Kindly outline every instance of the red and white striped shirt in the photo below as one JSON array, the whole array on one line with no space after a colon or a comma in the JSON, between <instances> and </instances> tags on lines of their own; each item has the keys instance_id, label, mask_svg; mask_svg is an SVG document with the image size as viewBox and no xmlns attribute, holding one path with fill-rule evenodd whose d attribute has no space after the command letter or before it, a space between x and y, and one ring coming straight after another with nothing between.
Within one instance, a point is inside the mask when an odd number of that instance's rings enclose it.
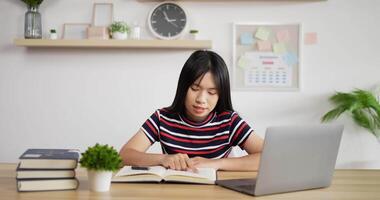
<instances>
[{"instance_id":1,"label":"red and white striped shirt","mask_svg":"<svg viewBox=\"0 0 380 200\"><path fill-rule=\"evenodd\" d=\"M160 142L163 152L167 154L174 154L179 153L188 154L189 157L201 156L202 157L215 159L220 158L227 157L231 151L233 146L238 146L242 147L245 141L253 131L251 127L235 112L228 111L220 113L212 112L203 122L199 123L193 122L182 115L168 111L168 110L164 108L156 111L144 123L141 128L152 144L155 142Z\"/></svg>"}]
</instances>

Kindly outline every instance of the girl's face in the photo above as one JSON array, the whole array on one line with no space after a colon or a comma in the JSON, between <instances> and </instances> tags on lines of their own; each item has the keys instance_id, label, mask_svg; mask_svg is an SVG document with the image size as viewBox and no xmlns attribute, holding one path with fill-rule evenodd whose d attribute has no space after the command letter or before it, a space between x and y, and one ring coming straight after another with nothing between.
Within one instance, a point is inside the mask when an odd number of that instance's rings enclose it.
<instances>
[{"instance_id":1,"label":"girl's face","mask_svg":"<svg viewBox=\"0 0 380 200\"><path fill-rule=\"evenodd\" d=\"M185 102L186 114L189 119L196 122L200 122L206 119L208 115L212 112L216 105L218 101L219 95L215 83L213 75L211 72L207 72L204 76L199 78L189 87L186 95Z\"/></svg>"}]
</instances>

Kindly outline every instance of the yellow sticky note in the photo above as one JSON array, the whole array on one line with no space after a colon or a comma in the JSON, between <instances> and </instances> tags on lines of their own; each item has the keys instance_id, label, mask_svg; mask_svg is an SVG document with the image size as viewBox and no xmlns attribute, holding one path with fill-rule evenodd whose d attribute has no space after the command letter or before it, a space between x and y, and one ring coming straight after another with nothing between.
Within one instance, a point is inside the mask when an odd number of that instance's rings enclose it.
<instances>
[{"instance_id":1,"label":"yellow sticky note","mask_svg":"<svg viewBox=\"0 0 380 200\"><path fill-rule=\"evenodd\" d=\"M286 45L283 43L277 43L273 44L273 52L278 54L282 54L287 52Z\"/></svg>"},{"instance_id":2,"label":"yellow sticky note","mask_svg":"<svg viewBox=\"0 0 380 200\"><path fill-rule=\"evenodd\" d=\"M259 27L256 32L255 37L262 40L268 40L269 37L271 32L268 28L263 27Z\"/></svg>"},{"instance_id":3,"label":"yellow sticky note","mask_svg":"<svg viewBox=\"0 0 380 200\"><path fill-rule=\"evenodd\" d=\"M249 61L245 56L241 56L238 61L238 67L242 68L242 69L246 68L249 62Z\"/></svg>"}]
</instances>

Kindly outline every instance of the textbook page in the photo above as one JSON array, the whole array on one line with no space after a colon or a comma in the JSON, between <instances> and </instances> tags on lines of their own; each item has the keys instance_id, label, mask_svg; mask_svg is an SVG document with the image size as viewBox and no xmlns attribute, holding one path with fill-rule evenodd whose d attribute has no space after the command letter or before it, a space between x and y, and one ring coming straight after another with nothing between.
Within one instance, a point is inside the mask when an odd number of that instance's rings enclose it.
<instances>
[{"instance_id":1,"label":"textbook page","mask_svg":"<svg viewBox=\"0 0 380 200\"><path fill-rule=\"evenodd\" d=\"M175 181L193 183L195 183L214 184L216 180L216 170L212 168L197 168L198 171L196 172L184 171L180 171L168 169L164 175L164 179L167 181Z\"/></svg>"},{"instance_id":2,"label":"textbook page","mask_svg":"<svg viewBox=\"0 0 380 200\"><path fill-rule=\"evenodd\" d=\"M166 170L165 168L161 166L157 166L149 167L148 170L136 170L131 168L133 167L129 166L125 166L115 174L112 179L112 182L160 182Z\"/></svg>"}]
</instances>

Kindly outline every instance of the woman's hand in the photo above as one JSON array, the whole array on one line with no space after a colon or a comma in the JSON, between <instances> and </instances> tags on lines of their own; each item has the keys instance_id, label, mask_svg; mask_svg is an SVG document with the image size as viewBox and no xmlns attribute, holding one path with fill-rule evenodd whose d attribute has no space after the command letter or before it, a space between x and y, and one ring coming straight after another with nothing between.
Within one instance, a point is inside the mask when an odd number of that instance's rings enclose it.
<instances>
[{"instance_id":1,"label":"woman's hand","mask_svg":"<svg viewBox=\"0 0 380 200\"><path fill-rule=\"evenodd\" d=\"M213 168L217 170L221 167L220 166L221 159L213 160L215 159L209 159L197 156L197 157L192 158L189 160L193 162L192 163L194 167L203 168Z\"/></svg>"},{"instance_id":2,"label":"woman's hand","mask_svg":"<svg viewBox=\"0 0 380 200\"><path fill-rule=\"evenodd\" d=\"M175 170L184 170L182 171L190 170L195 171L194 165L192 160L190 159L189 158L187 154L182 154L178 153L180 154L175 154L165 155L163 159L161 161L160 165L165 166L163 167Z\"/></svg>"}]
</instances>

